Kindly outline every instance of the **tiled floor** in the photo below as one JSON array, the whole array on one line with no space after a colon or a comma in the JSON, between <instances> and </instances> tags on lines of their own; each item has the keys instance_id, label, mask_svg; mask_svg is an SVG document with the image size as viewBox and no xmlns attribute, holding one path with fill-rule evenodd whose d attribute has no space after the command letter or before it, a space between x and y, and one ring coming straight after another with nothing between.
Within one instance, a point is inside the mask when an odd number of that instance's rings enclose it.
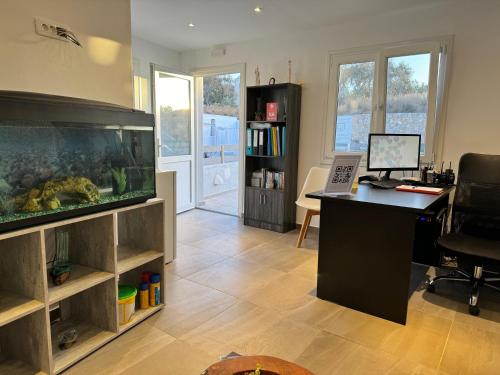
<instances>
[{"instance_id":1,"label":"tiled floor","mask_svg":"<svg viewBox=\"0 0 500 375\"><path fill-rule=\"evenodd\" d=\"M411 297L407 326L402 326L317 299L315 293L317 254L317 238L313 235L304 242L305 248L299 250L294 247L297 231L283 235L244 226L234 217L195 210L178 216L179 240L178 259L167 267L167 300L165 309L69 370L67 374L144 374L197 375L221 356L233 351L243 354L264 354L277 356L303 365L318 375L350 374L439 374L443 375L472 374L483 375L500 374L500 295L484 291L481 297L482 312L480 317L469 316L464 303L465 289L442 286L435 295L420 290Z\"/></svg>"},{"instance_id":2,"label":"tiled floor","mask_svg":"<svg viewBox=\"0 0 500 375\"><path fill-rule=\"evenodd\" d=\"M218 194L208 198L204 199L204 201L200 203L201 208L212 211L217 212L223 213L231 215L238 215L238 189L233 190Z\"/></svg>"}]
</instances>

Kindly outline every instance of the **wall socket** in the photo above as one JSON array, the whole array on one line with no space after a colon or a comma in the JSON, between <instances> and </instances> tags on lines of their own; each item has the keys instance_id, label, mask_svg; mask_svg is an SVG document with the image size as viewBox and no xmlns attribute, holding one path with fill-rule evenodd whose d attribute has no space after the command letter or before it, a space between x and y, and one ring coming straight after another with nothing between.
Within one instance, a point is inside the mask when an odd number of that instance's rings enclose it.
<instances>
[{"instance_id":1,"label":"wall socket","mask_svg":"<svg viewBox=\"0 0 500 375\"><path fill-rule=\"evenodd\" d=\"M35 17L35 29L36 33L42 36L48 37L68 42L68 39L57 34L57 27L63 28L69 30L67 26L61 24L54 21L39 17Z\"/></svg>"}]
</instances>

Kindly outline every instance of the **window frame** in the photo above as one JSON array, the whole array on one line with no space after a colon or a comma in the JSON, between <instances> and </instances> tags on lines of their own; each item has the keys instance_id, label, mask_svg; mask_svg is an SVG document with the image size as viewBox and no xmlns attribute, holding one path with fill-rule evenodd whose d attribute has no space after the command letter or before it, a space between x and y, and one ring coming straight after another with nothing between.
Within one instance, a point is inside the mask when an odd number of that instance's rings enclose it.
<instances>
[{"instance_id":1,"label":"window frame","mask_svg":"<svg viewBox=\"0 0 500 375\"><path fill-rule=\"evenodd\" d=\"M328 55L328 85L324 131L322 164L330 164L336 154L345 154L345 151L338 151L334 150L335 144L340 66L344 64L373 61L375 65L375 72L372 102L371 124L370 133L385 133L385 129L387 93L387 71L388 59L392 57L430 53L429 82L428 101L425 144L425 152L421 157L421 162L437 161L437 134L445 133L438 130L437 118L439 111L445 110L437 106L438 101L439 59L441 51L450 49L451 37L444 38L434 38L426 40L387 44L376 46L337 51L330 51ZM366 151L363 155L362 166L366 166Z\"/></svg>"}]
</instances>

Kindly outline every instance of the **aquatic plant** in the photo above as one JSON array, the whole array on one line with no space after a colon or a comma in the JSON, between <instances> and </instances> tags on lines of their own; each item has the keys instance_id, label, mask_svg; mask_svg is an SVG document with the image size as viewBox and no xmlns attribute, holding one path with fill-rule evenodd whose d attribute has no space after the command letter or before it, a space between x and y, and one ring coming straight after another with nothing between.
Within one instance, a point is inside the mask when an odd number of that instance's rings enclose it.
<instances>
[{"instance_id":1,"label":"aquatic plant","mask_svg":"<svg viewBox=\"0 0 500 375\"><path fill-rule=\"evenodd\" d=\"M111 170L114 182L116 183L117 191L117 193L121 195L125 192L126 187L127 179L125 168L112 168Z\"/></svg>"},{"instance_id":2,"label":"aquatic plant","mask_svg":"<svg viewBox=\"0 0 500 375\"><path fill-rule=\"evenodd\" d=\"M147 173L145 177L145 179L143 183L142 189L146 191L154 190L154 186L155 182L154 175L153 173Z\"/></svg>"}]
</instances>

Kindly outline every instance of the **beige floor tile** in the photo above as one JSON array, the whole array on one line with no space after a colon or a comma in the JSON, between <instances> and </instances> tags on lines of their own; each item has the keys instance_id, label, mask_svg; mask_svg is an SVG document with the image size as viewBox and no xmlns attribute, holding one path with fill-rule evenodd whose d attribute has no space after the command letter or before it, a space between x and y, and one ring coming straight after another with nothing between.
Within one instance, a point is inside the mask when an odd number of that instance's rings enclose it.
<instances>
[{"instance_id":1,"label":"beige floor tile","mask_svg":"<svg viewBox=\"0 0 500 375\"><path fill-rule=\"evenodd\" d=\"M458 305L455 317L455 321L461 323L483 330L500 334L500 301L493 301L482 298L484 295L480 295L479 305L480 307L480 316L473 316L468 313L468 305L464 302ZM500 292L498 296L500 300Z\"/></svg>"},{"instance_id":2,"label":"beige floor tile","mask_svg":"<svg viewBox=\"0 0 500 375\"><path fill-rule=\"evenodd\" d=\"M285 274L256 289L242 298L263 307L275 309L281 312L291 311L306 304L310 301L316 298L312 294L315 290L316 285L312 280L289 274Z\"/></svg>"},{"instance_id":3,"label":"beige floor tile","mask_svg":"<svg viewBox=\"0 0 500 375\"><path fill-rule=\"evenodd\" d=\"M259 334L241 345L243 352L252 355L268 355L273 356L293 362L310 344L321 332L319 329L300 323L295 322L289 319L283 319L265 331Z\"/></svg>"},{"instance_id":4,"label":"beige floor tile","mask_svg":"<svg viewBox=\"0 0 500 375\"><path fill-rule=\"evenodd\" d=\"M308 232L307 236L302 242L301 249L317 250L318 246L319 232L313 229ZM299 231L298 229L287 233L278 239L279 242L289 246L295 247L299 236Z\"/></svg>"},{"instance_id":5,"label":"beige floor tile","mask_svg":"<svg viewBox=\"0 0 500 375\"><path fill-rule=\"evenodd\" d=\"M334 303L322 300L317 298L313 298L307 302L307 303L287 312L286 314L289 319L307 324L311 326L315 326L322 329L332 318L336 314L345 308Z\"/></svg>"},{"instance_id":6,"label":"beige floor tile","mask_svg":"<svg viewBox=\"0 0 500 375\"><path fill-rule=\"evenodd\" d=\"M377 375L387 373L397 363L397 358L387 353L371 349L345 339L327 332L323 332L317 336L304 352L297 358L296 362L313 372L316 375Z\"/></svg>"},{"instance_id":7,"label":"beige floor tile","mask_svg":"<svg viewBox=\"0 0 500 375\"><path fill-rule=\"evenodd\" d=\"M438 373L437 369L434 369L421 364L406 360L400 360L386 373L383 375L437 375Z\"/></svg>"},{"instance_id":8,"label":"beige floor tile","mask_svg":"<svg viewBox=\"0 0 500 375\"><path fill-rule=\"evenodd\" d=\"M192 245L198 248L227 256L236 256L241 254L245 251L262 243L258 238L243 237L233 234L226 233L193 242Z\"/></svg>"},{"instance_id":9,"label":"beige floor tile","mask_svg":"<svg viewBox=\"0 0 500 375\"><path fill-rule=\"evenodd\" d=\"M201 223L188 223L184 224L177 224L177 241L182 244L191 244L197 241L208 238L213 237L221 233L222 232L209 228Z\"/></svg>"},{"instance_id":10,"label":"beige floor tile","mask_svg":"<svg viewBox=\"0 0 500 375\"><path fill-rule=\"evenodd\" d=\"M344 309L325 322L325 330L372 348L390 353L401 358L425 365L431 368L437 368L444 349L452 321L415 310L409 310L407 322L405 326L349 309Z\"/></svg>"},{"instance_id":11,"label":"beige floor tile","mask_svg":"<svg viewBox=\"0 0 500 375\"><path fill-rule=\"evenodd\" d=\"M98 375L114 375L144 360L157 350L159 350L173 342L175 338L144 322L124 334L101 349L91 356L77 364L65 373L73 375L85 375L89 374Z\"/></svg>"},{"instance_id":12,"label":"beige floor tile","mask_svg":"<svg viewBox=\"0 0 500 375\"><path fill-rule=\"evenodd\" d=\"M216 290L200 285L185 279L182 279L172 283L166 293L166 307L160 312L149 319L148 323L175 337L179 337L219 314L237 302L236 298L233 297Z\"/></svg>"},{"instance_id":13,"label":"beige floor tile","mask_svg":"<svg viewBox=\"0 0 500 375\"><path fill-rule=\"evenodd\" d=\"M137 375L141 374L174 375L199 375L214 362L216 362L212 356L196 347L184 342L180 340L177 340L172 343L154 352L147 358L121 372L120 375Z\"/></svg>"},{"instance_id":14,"label":"beige floor tile","mask_svg":"<svg viewBox=\"0 0 500 375\"><path fill-rule=\"evenodd\" d=\"M413 293L409 300L409 308L419 310L425 313L430 314L451 320L455 319L456 310L458 309L459 303L456 299L450 297L439 293L430 293L425 290L420 290Z\"/></svg>"},{"instance_id":15,"label":"beige floor tile","mask_svg":"<svg viewBox=\"0 0 500 375\"><path fill-rule=\"evenodd\" d=\"M197 273L188 276L188 279L198 283L221 291L237 297L242 297L249 294L256 289L283 275L283 272L264 267L240 259L230 258L221 262L215 264Z\"/></svg>"},{"instance_id":16,"label":"beige floor tile","mask_svg":"<svg viewBox=\"0 0 500 375\"><path fill-rule=\"evenodd\" d=\"M252 248L242 253L238 258L276 269L286 272L296 268L314 258L314 254L288 246L284 246L274 241L272 241Z\"/></svg>"},{"instance_id":17,"label":"beige floor tile","mask_svg":"<svg viewBox=\"0 0 500 375\"><path fill-rule=\"evenodd\" d=\"M257 240L261 242L273 241L277 241L283 234L267 230L257 228L249 226L240 225L234 228L228 229L227 233L229 233L240 236L246 238Z\"/></svg>"},{"instance_id":18,"label":"beige floor tile","mask_svg":"<svg viewBox=\"0 0 500 375\"><path fill-rule=\"evenodd\" d=\"M182 340L191 341L195 338L206 340L210 340L231 345L236 348L240 348L255 337L268 330L280 321L282 318L278 313L272 310L260 307L248 302L240 301L212 319L204 323L181 337Z\"/></svg>"},{"instance_id":19,"label":"beige floor tile","mask_svg":"<svg viewBox=\"0 0 500 375\"><path fill-rule=\"evenodd\" d=\"M469 375L498 375L500 372L500 334L478 328L454 321L440 367L440 372L456 375L468 374Z\"/></svg>"},{"instance_id":20,"label":"beige floor tile","mask_svg":"<svg viewBox=\"0 0 500 375\"><path fill-rule=\"evenodd\" d=\"M300 276L307 278L316 282L317 280L318 257L315 253L312 257L305 262L294 268L289 271L292 274Z\"/></svg>"},{"instance_id":21,"label":"beige floor tile","mask_svg":"<svg viewBox=\"0 0 500 375\"><path fill-rule=\"evenodd\" d=\"M219 360L233 352L242 355L247 355L247 353L240 347L234 344L222 342L217 341L209 337L202 335L192 335L188 336L184 336L182 340L204 351L210 355L216 360Z\"/></svg>"},{"instance_id":22,"label":"beige floor tile","mask_svg":"<svg viewBox=\"0 0 500 375\"><path fill-rule=\"evenodd\" d=\"M243 225L242 221L239 217L221 214L212 213L209 217L199 222L205 226L209 228L213 229L222 233L226 233L228 230L237 228Z\"/></svg>"},{"instance_id":23,"label":"beige floor tile","mask_svg":"<svg viewBox=\"0 0 500 375\"><path fill-rule=\"evenodd\" d=\"M206 268L211 265L228 258L220 254L188 245L180 245L177 250L177 258L167 265L166 270L179 276L185 277Z\"/></svg>"}]
</instances>

